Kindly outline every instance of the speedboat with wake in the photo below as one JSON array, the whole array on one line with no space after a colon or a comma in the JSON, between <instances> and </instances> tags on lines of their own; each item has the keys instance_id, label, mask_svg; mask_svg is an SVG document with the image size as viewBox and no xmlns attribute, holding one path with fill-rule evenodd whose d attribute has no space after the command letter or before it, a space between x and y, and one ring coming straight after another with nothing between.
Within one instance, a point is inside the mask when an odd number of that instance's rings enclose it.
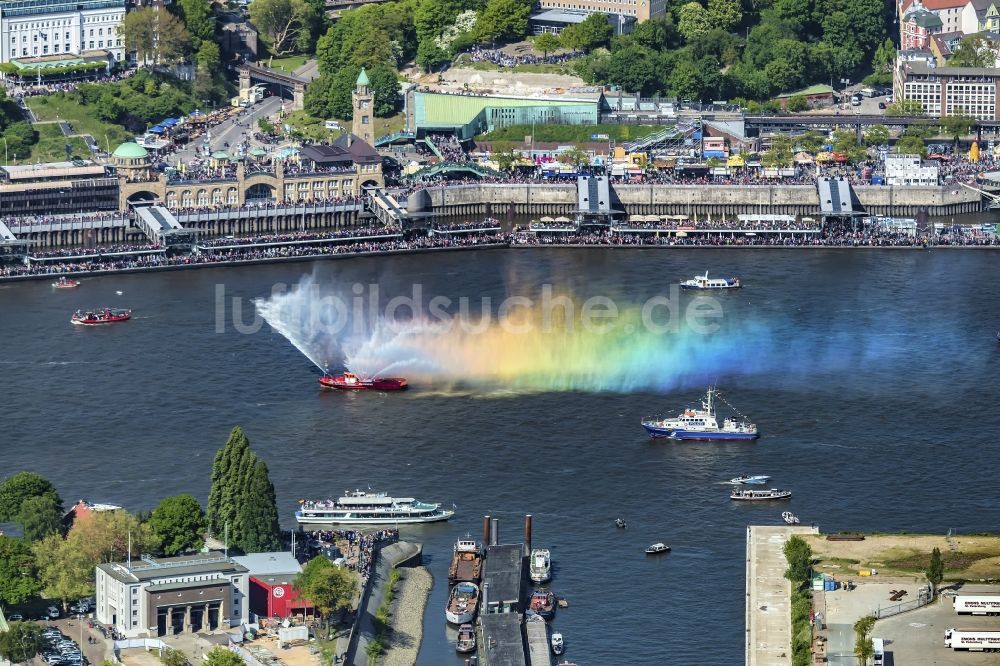
<instances>
[{"instance_id":1,"label":"speedboat with wake","mask_svg":"<svg viewBox=\"0 0 1000 666\"><path fill-rule=\"evenodd\" d=\"M726 418L720 427L716 414L714 401L717 396L732 408L719 394L715 388L710 386L699 410L689 408L674 418L664 418L650 417L640 422L652 438L667 438L679 440L720 441L728 440L743 441L756 440L759 436L757 426L745 419Z\"/></svg>"},{"instance_id":2,"label":"speedboat with wake","mask_svg":"<svg viewBox=\"0 0 1000 666\"><path fill-rule=\"evenodd\" d=\"M125 310L105 308L100 310L85 311L78 310L72 315L70 320L73 325L84 326L93 326L104 325L128 321L131 317L131 310Z\"/></svg>"},{"instance_id":3,"label":"speedboat with wake","mask_svg":"<svg viewBox=\"0 0 1000 666\"><path fill-rule=\"evenodd\" d=\"M741 475L730 480L730 484L745 485L761 485L770 480L771 476L761 475Z\"/></svg>"},{"instance_id":4,"label":"speedboat with wake","mask_svg":"<svg viewBox=\"0 0 1000 666\"><path fill-rule=\"evenodd\" d=\"M403 378L390 378L376 377L367 379L350 372L346 372L340 375L333 375L325 374L318 380L320 385L325 389L393 391L404 390L409 387L407 380Z\"/></svg>"}]
</instances>

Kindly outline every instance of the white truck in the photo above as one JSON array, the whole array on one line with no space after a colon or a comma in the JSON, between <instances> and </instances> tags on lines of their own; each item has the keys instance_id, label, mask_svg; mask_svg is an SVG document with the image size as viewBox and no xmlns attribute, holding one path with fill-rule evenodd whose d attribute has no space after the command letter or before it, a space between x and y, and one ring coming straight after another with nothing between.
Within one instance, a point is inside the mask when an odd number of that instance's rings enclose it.
<instances>
[{"instance_id":1,"label":"white truck","mask_svg":"<svg viewBox=\"0 0 1000 666\"><path fill-rule=\"evenodd\" d=\"M881 638L876 638L872 637L873 655L873 666L885 666L885 640Z\"/></svg>"},{"instance_id":2,"label":"white truck","mask_svg":"<svg viewBox=\"0 0 1000 666\"><path fill-rule=\"evenodd\" d=\"M991 615L1000 614L1000 595L956 595L953 600L954 610L960 614L985 615Z\"/></svg>"},{"instance_id":3,"label":"white truck","mask_svg":"<svg viewBox=\"0 0 1000 666\"><path fill-rule=\"evenodd\" d=\"M1000 651L1000 630L960 629L949 628L944 633L944 647L961 650L995 652Z\"/></svg>"}]
</instances>

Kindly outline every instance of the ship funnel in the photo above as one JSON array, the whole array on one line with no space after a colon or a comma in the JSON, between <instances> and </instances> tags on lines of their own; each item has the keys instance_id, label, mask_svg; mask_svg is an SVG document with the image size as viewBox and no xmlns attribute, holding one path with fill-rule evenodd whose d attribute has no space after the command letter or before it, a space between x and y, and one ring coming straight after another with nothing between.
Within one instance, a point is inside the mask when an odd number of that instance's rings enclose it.
<instances>
[{"instance_id":1,"label":"ship funnel","mask_svg":"<svg viewBox=\"0 0 1000 666\"><path fill-rule=\"evenodd\" d=\"M532 514L526 514L524 521L524 538L525 548L528 553L531 553L532 539Z\"/></svg>"},{"instance_id":2,"label":"ship funnel","mask_svg":"<svg viewBox=\"0 0 1000 666\"><path fill-rule=\"evenodd\" d=\"M482 542L484 547L491 544L491 518L489 515L485 515L483 519L483 540Z\"/></svg>"},{"instance_id":3,"label":"ship funnel","mask_svg":"<svg viewBox=\"0 0 1000 666\"><path fill-rule=\"evenodd\" d=\"M492 518L491 537L490 545L497 545L499 542L499 518Z\"/></svg>"}]
</instances>

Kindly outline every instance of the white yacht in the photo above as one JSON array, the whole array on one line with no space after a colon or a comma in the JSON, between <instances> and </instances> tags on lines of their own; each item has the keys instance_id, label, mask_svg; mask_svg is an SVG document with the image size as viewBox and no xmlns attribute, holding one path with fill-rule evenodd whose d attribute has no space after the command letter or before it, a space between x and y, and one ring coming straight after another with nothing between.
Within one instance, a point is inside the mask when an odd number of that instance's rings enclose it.
<instances>
[{"instance_id":1,"label":"white yacht","mask_svg":"<svg viewBox=\"0 0 1000 666\"><path fill-rule=\"evenodd\" d=\"M681 289L708 290L713 290L736 289L740 288L741 284L739 278L709 278L707 270L704 275L698 275L693 278L680 283Z\"/></svg>"},{"instance_id":2,"label":"white yacht","mask_svg":"<svg viewBox=\"0 0 1000 666\"><path fill-rule=\"evenodd\" d=\"M552 634L550 640L552 652L557 656L563 654L564 650L564 640L562 634L558 632Z\"/></svg>"},{"instance_id":3,"label":"white yacht","mask_svg":"<svg viewBox=\"0 0 1000 666\"><path fill-rule=\"evenodd\" d=\"M546 549L535 549L531 551L529 565L529 574L532 581L540 583L548 581L551 577L551 566L550 551Z\"/></svg>"},{"instance_id":4,"label":"white yacht","mask_svg":"<svg viewBox=\"0 0 1000 666\"><path fill-rule=\"evenodd\" d=\"M359 525L394 525L432 522L448 520L455 514L454 510L441 509L441 504L424 502L408 497L392 497L385 493L376 493L354 490L337 499L301 501L299 510L295 512L296 521L300 524L316 525L322 524Z\"/></svg>"}]
</instances>

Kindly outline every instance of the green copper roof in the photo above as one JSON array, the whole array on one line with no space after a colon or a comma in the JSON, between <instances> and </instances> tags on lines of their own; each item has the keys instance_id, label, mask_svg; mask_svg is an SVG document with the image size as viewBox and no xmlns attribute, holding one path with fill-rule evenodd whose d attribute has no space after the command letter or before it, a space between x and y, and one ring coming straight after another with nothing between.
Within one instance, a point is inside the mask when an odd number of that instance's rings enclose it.
<instances>
[{"instance_id":1,"label":"green copper roof","mask_svg":"<svg viewBox=\"0 0 1000 666\"><path fill-rule=\"evenodd\" d=\"M364 68L362 67L356 82L357 86L369 86L370 82L368 77Z\"/></svg>"},{"instance_id":2,"label":"green copper roof","mask_svg":"<svg viewBox=\"0 0 1000 666\"><path fill-rule=\"evenodd\" d=\"M118 146L114 151L112 155L114 157L132 159L145 158L149 155L146 149L133 142L127 142Z\"/></svg>"}]
</instances>

